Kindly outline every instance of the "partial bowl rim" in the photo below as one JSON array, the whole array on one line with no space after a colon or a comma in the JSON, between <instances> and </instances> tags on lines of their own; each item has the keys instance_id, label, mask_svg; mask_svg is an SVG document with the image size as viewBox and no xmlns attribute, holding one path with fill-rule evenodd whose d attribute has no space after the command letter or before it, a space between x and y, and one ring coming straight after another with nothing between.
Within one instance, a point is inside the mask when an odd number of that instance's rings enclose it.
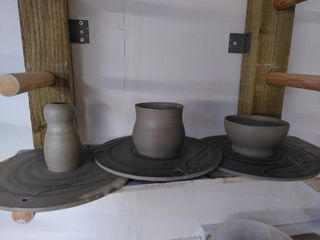
<instances>
[{"instance_id":1,"label":"partial bowl rim","mask_svg":"<svg viewBox=\"0 0 320 240\"><path fill-rule=\"evenodd\" d=\"M183 107L183 105L178 103L170 102L142 102L144 103L139 103L135 104L136 107L145 109L154 110L171 110L182 109Z\"/></svg>"},{"instance_id":2,"label":"partial bowl rim","mask_svg":"<svg viewBox=\"0 0 320 240\"><path fill-rule=\"evenodd\" d=\"M261 115L247 115L243 114L245 115L229 115L225 117L225 121L227 121L231 123L249 127L264 127L269 128L280 127L284 127L289 126L290 128L290 124L286 121L277 118Z\"/></svg>"},{"instance_id":3,"label":"partial bowl rim","mask_svg":"<svg viewBox=\"0 0 320 240\"><path fill-rule=\"evenodd\" d=\"M274 226L258 221L254 220L244 219L234 219L232 220L228 220L222 223L218 224L216 230L215 230L217 237L222 237L218 235L220 234L220 235L225 231L235 231L240 225L242 229L246 229L250 232L254 231L258 234L262 232L260 231L272 233L278 237L281 237L281 239L288 240L294 240L289 235ZM232 227L232 224L234 228L229 228Z\"/></svg>"}]
</instances>

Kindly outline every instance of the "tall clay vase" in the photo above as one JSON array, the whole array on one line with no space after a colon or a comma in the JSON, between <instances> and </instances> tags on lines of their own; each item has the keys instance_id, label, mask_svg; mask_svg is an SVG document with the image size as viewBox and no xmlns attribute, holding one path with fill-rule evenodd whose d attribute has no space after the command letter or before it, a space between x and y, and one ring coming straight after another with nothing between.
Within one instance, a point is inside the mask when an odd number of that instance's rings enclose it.
<instances>
[{"instance_id":1,"label":"tall clay vase","mask_svg":"<svg viewBox=\"0 0 320 240\"><path fill-rule=\"evenodd\" d=\"M133 131L133 142L139 154L154 158L166 158L178 156L184 143L185 133L182 116L183 109L183 105L175 103L155 102L151 102L147 103L140 103L135 105L136 111L136 120Z\"/></svg>"},{"instance_id":2,"label":"tall clay vase","mask_svg":"<svg viewBox=\"0 0 320 240\"><path fill-rule=\"evenodd\" d=\"M81 163L81 154L82 148L78 133L75 126L75 108L72 104L62 103L53 103L45 106L44 111L44 116L47 123L47 130L45 135L44 146L44 154L46 163L49 170L53 172L65 172L70 171L77 168Z\"/></svg>"}]
</instances>

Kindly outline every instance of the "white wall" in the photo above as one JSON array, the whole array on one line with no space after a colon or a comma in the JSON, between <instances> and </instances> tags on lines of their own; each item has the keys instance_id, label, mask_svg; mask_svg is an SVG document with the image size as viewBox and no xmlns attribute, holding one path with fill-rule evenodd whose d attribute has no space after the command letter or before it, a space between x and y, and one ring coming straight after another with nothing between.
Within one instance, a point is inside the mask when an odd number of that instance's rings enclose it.
<instances>
[{"instance_id":1,"label":"white wall","mask_svg":"<svg viewBox=\"0 0 320 240\"><path fill-rule=\"evenodd\" d=\"M300 4L296 8L292 40L291 51L289 61L288 72L293 73L309 74L320 75L320 48L319 44L320 36L320 1L314 0L310 0ZM291 135L295 135L320 146L320 92L315 91L291 88L286 88L283 110L283 118L291 123Z\"/></svg>"},{"instance_id":2,"label":"white wall","mask_svg":"<svg viewBox=\"0 0 320 240\"><path fill-rule=\"evenodd\" d=\"M223 120L225 115L237 113L237 105L242 54L227 54L229 33L234 32L243 32L244 28L246 11L246 0L214 0L176 0L172 1L154 0L142 0L138 1L130 0L71 0L70 5L71 17L89 19L91 44L87 45L73 45L74 63L77 85L77 99L79 110L79 128L83 142L100 143L112 138L130 134L135 120L134 103L148 101L174 101L184 104L184 122L187 135L201 137L224 133Z\"/></svg>"},{"instance_id":3,"label":"white wall","mask_svg":"<svg viewBox=\"0 0 320 240\"><path fill-rule=\"evenodd\" d=\"M0 162L13 155L18 151L22 149L33 148L32 139L32 135L28 99L27 94L22 94L18 96L9 98L0 95ZM22 45L18 12L17 1L7 0L1 0L0 7L0 30L1 34L0 41L0 74L14 72L25 72Z\"/></svg>"},{"instance_id":4,"label":"white wall","mask_svg":"<svg viewBox=\"0 0 320 240\"><path fill-rule=\"evenodd\" d=\"M77 98L79 110L79 124L82 141L89 143L100 143L112 138L130 134L134 123L134 103L144 101L175 101L185 104L184 121L187 134L196 137L201 137L224 133L223 124L223 116L236 113L237 106L241 61L241 55L227 54L228 34L232 32L242 32L244 28L246 1L220 1L203 0L199 1L187 0L164 1L160 0L71 0L70 5L71 17L89 19L90 25L91 44L82 46L73 45L75 71L77 82ZM320 37L320 1L310 0L297 6L293 32L288 72L319 75L320 49L317 44ZM283 118L291 123L290 134L300 137L320 146L320 132L319 128L320 116L320 94L314 91L286 88L283 112Z\"/></svg>"}]
</instances>

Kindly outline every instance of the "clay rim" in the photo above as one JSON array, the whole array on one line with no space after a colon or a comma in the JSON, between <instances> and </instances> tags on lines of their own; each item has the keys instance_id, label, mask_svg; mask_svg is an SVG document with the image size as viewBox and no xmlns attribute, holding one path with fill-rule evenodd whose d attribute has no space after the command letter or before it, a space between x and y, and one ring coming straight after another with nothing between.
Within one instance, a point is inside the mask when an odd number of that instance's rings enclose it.
<instances>
[{"instance_id":1,"label":"clay rim","mask_svg":"<svg viewBox=\"0 0 320 240\"><path fill-rule=\"evenodd\" d=\"M136 108L139 108L149 110L172 110L183 109L183 105L178 103L168 102L145 102L143 103L139 103L135 104Z\"/></svg>"},{"instance_id":2,"label":"clay rim","mask_svg":"<svg viewBox=\"0 0 320 240\"><path fill-rule=\"evenodd\" d=\"M49 102L48 105L50 104L53 105L73 105L71 103L65 102Z\"/></svg>"},{"instance_id":3,"label":"clay rim","mask_svg":"<svg viewBox=\"0 0 320 240\"><path fill-rule=\"evenodd\" d=\"M75 112L76 111L76 107L71 103L65 102L50 102L46 104L44 108L44 109L48 108L63 109L66 107L72 108Z\"/></svg>"},{"instance_id":4,"label":"clay rim","mask_svg":"<svg viewBox=\"0 0 320 240\"><path fill-rule=\"evenodd\" d=\"M245 234L245 232L250 234L248 235L262 235L260 234L264 232L263 239L269 238L269 234L271 239L293 240L291 237L284 232L277 228L273 226L255 220L243 219L235 219L233 220L229 220L222 223L216 225L216 228L214 232L220 240L221 235L224 240L225 238L223 233L226 232L239 233L236 235L239 235L239 239L246 239L248 238L244 238Z\"/></svg>"},{"instance_id":5,"label":"clay rim","mask_svg":"<svg viewBox=\"0 0 320 240\"><path fill-rule=\"evenodd\" d=\"M130 168L125 167L125 169L117 167L113 167L109 164L116 161L122 165L120 166L128 166L126 162L125 158L112 157L109 159L105 160L109 154L108 149L122 143L132 136L126 136L124 137L117 138L103 144L95 150L95 160L96 164L104 170L114 175L123 177L131 179L152 182L163 182L178 181L192 179L203 176L209 173L218 168L221 163L222 159L222 153L216 149L209 149L207 145L206 145L206 149L199 151L198 154L193 155L192 152L188 159L183 160L185 165L185 169L180 166L175 166L171 168L175 172L175 176L165 176L161 174L163 176L156 176L153 174L145 173L141 175L141 173L131 172L140 168L135 164L128 167ZM200 158L204 159L209 162L203 163L204 165L196 167L190 165L190 161L195 161L194 159L200 160ZM207 144L201 140L190 137L185 137L185 140L187 140L191 146L191 141L196 141L202 144ZM142 157L149 165L149 170L155 169L152 160L146 160L150 157ZM179 165L178 163L182 159L161 159L165 165L168 160L172 163L172 162ZM139 155L135 155L131 148L126 148L132 156L140 158ZM164 172L163 165L159 171ZM204 156L201 154L208 154L208 156ZM206 166L209 164L211 166ZM186 155L188 154L186 151Z\"/></svg>"},{"instance_id":6,"label":"clay rim","mask_svg":"<svg viewBox=\"0 0 320 240\"><path fill-rule=\"evenodd\" d=\"M265 128L284 127L289 126L290 128L290 124L286 121L272 117L260 115L230 115L225 117L225 121L235 124L250 127L257 127L261 128L261 127Z\"/></svg>"}]
</instances>

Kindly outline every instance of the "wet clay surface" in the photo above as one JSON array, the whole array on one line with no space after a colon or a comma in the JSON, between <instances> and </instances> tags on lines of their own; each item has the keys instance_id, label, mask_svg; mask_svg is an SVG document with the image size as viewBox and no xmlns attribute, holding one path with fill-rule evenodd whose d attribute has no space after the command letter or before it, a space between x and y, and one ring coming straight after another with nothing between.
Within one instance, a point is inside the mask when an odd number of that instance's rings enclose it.
<instances>
[{"instance_id":1,"label":"wet clay surface","mask_svg":"<svg viewBox=\"0 0 320 240\"><path fill-rule=\"evenodd\" d=\"M309 233L311 234L306 234L294 236L293 237L292 236L293 240L320 240L320 236L314 233Z\"/></svg>"},{"instance_id":2,"label":"wet clay surface","mask_svg":"<svg viewBox=\"0 0 320 240\"><path fill-rule=\"evenodd\" d=\"M223 135L224 136L216 136L202 139L207 142L211 148L218 149L223 153L223 159L221 165L219 166L219 170L243 176L252 176L275 180L300 180L312 177L318 175L320 172L320 148L298 138L294 137L287 137L276 149L274 155L268 158L257 158L249 157L233 152L231 148L231 143L227 136Z\"/></svg>"},{"instance_id":3,"label":"wet clay surface","mask_svg":"<svg viewBox=\"0 0 320 240\"><path fill-rule=\"evenodd\" d=\"M140 155L135 148L131 136L119 138L106 143L96 151L95 156L97 164L105 170L117 175L137 180L152 181L169 181L184 180L202 176L216 169L220 163L222 155L217 149L209 148L207 144L197 139L186 137L180 155L172 158L152 158Z\"/></svg>"},{"instance_id":4,"label":"wet clay surface","mask_svg":"<svg viewBox=\"0 0 320 240\"><path fill-rule=\"evenodd\" d=\"M125 184L127 180L108 173L99 168L94 161L93 150L89 149L84 149L82 166L72 171L61 173L55 173L48 170L44 158L43 150L31 150L15 156L0 164L0 209L11 211L14 210L36 212L55 210L75 206L81 204L100 198L121 187Z\"/></svg>"}]
</instances>

